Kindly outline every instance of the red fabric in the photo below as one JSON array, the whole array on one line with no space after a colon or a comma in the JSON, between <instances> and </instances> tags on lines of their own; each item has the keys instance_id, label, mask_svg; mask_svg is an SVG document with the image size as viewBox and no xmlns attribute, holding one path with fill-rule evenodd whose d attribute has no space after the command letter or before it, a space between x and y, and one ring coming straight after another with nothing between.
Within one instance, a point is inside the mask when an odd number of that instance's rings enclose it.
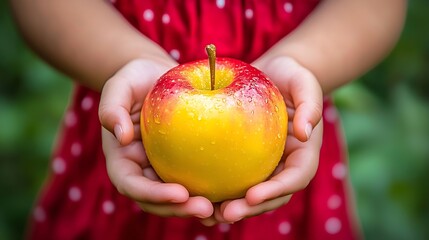
<instances>
[{"instance_id":1,"label":"red fabric","mask_svg":"<svg viewBox=\"0 0 429 240\"><path fill-rule=\"evenodd\" d=\"M341 136L338 130L338 120L336 110L329 101L325 101L324 120L324 136L319 169L314 179L306 189L295 194L288 204L274 211L229 225L221 224L211 227L204 227L197 219L163 218L142 212L133 201L119 194L109 181L101 146L100 126L97 114L99 94L81 86L77 86L72 102L65 115L60 140L53 156L51 173L32 214L28 235L29 239L166 239L182 240L229 239L356 239L358 235L353 220L353 216L348 198L347 171ZM246 1L238 0L216 1L212 0L160 1L119 0L114 4L118 9L136 28L159 44L181 63L206 57L203 47L210 42L216 44L219 56L233 57L249 62L254 60L280 39L292 31L316 6L319 1L311 0L276 0L268 1L262 0Z\"/></svg>"}]
</instances>

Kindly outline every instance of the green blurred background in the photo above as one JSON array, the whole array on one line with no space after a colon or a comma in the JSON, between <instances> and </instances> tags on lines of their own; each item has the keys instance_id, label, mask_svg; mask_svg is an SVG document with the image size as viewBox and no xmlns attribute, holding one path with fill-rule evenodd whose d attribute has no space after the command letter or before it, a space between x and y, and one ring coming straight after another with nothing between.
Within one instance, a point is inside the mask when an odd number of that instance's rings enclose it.
<instances>
[{"instance_id":1,"label":"green blurred background","mask_svg":"<svg viewBox=\"0 0 429 240\"><path fill-rule=\"evenodd\" d=\"M335 100L341 115L349 148L351 177L356 193L358 211L366 239L429 239L429 26L429 0L410 0L408 18L401 40L390 56L381 64L357 81L335 92ZM15 29L5 1L0 1L0 239L6 240L22 238L28 216L31 212L32 205L49 166L49 160L60 121L69 97L72 84L67 78L54 70L39 59L26 47Z\"/></svg>"}]
</instances>

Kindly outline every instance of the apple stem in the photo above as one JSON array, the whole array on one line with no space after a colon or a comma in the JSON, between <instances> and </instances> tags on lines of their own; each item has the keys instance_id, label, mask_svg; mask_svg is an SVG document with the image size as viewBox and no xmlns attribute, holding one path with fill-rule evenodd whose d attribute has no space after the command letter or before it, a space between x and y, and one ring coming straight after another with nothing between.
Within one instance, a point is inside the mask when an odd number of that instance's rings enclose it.
<instances>
[{"instance_id":1,"label":"apple stem","mask_svg":"<svg viewBox=\"0 0 429 240\"><path fill-rule=\"evenodd\" d=\"M215 69L216 53L216 49L215 45L211 44L210 44L206 46L206 51L208 55L210 71L210 86L211 90L214 90L215 88Z\"/></svg>"}]
</instances>

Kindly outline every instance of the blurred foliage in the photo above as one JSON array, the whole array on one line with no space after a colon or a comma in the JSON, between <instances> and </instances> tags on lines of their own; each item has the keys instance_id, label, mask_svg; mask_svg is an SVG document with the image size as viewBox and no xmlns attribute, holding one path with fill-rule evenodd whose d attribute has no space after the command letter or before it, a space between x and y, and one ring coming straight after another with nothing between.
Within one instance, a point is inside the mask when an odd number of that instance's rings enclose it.
<instances>
[{"instance_id":1,"label":"blurred foliage","mask_svg":"<svg viewBox=\"0 0 429 240\"><path fill-rule=\"evenodd\" d=\"M11 16L8 10L7 1L0 1L0 239L6 240L11 239L21 239L24 233L27 220L34 200L46 174L54 139L70 93L71 82L36 57L24 44L14 27Z\"/></svg>"},{"instance_id":2,"label":"blurred foliage","mask_svg":"<svg viewBox=\"0 0 429 240\"><path fill-rule=\"evenodd\" d=\"M356 193L358 212L367 239L429 239L429 175L429 29L426 24L429 20L429 0L410 0L406 25L399 43L389 57L373 70L354 83L340 89L335 94L335 102L339 109L342 119L349 151L351 180Z\"/></svg>"},{"instance_id":3,"label":"blurred foliage","mask_svg":"<svg viewBox=\"0 0 429 240\"><path fill-rule=\"evenodd\" d=\"M349 85L338 90L334 96L342 119L349 150L351 179L355 190L359 216L366 239L429 239L429 146L429 29L423 27L429 20L429 0L410 0L408 19L401 40L390 56L378 66L360 79ZM31 212L32 205L49 167L49 160L56 134L69 97L72 84L68 79L44 63L27 48L15 29L5 1L0 2L0 239L21 239L24 233L27 219Z\"/></svg>"}]
</instances>

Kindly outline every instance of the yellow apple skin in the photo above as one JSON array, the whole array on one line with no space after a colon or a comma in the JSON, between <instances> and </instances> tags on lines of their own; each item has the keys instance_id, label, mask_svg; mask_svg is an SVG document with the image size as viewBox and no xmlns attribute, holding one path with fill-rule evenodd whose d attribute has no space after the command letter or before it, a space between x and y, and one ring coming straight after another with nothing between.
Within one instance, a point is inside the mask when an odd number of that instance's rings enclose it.
<instances>
[{"instance_id":1,"label":"yellow apple skin","mask_svg":"<svg viewBox=\"0 0 429 240\"><path fill-rule=\"evenodd\" d=\"M278 164L283 154L287 133L287 116L286 107L281 94L271 81L260 71L250 65L234 59L218 58L216 62L216 81L215 90L210 90L210 75L207 59L181 65L171 70L161 77L147 96L141 112L141 124L142 138L148 159L156 172L163 181L182 184L194 196L203 196L214 202L243 197L249 188L267 179Z\"/></svg>"}]
</instances>

